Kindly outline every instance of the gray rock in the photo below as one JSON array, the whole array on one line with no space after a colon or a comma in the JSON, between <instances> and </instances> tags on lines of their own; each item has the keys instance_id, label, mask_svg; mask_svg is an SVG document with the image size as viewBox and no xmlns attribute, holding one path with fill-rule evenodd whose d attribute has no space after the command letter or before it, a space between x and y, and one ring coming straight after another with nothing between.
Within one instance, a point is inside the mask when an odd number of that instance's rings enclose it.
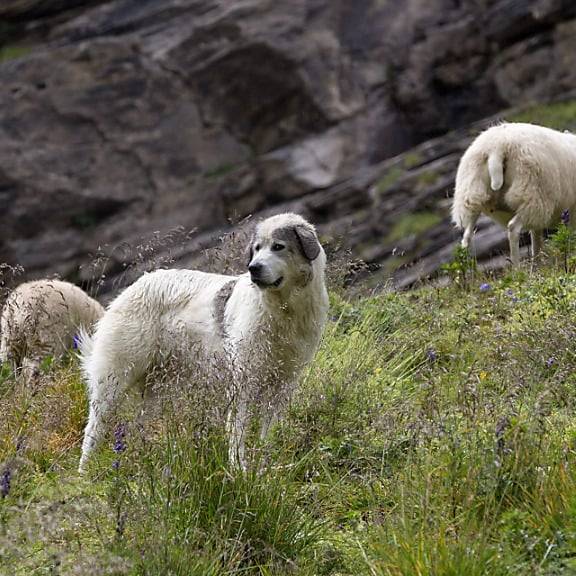
<instances>
[{"instance_id":1,"label":"gray rock","mask_svg":"<svg viewBox=\"0 0 576 576\"><path fill-rule=\"evenodd\" d=\"M162 264L212 266L202 254L236 223L271 210L298 209L318 223L327 240L380 268L382 279L394 275L401 286L412 282L400 279L407 264L423 257L425 263L411 275L431 274L455 236L445 218L457 158L470 138L466 131L433 139L510 106L562 96L576 87L573 59L576 34L576 5L570 0L466 0L354 0L236 0L60 0L48 3L37 0L5 0L0 7L0 146L0 260L23 266L31 277L55 273L80 282L98 276L102 291L114 290L143 269ZM440 214L440 222L428 216L427 228L395 247L389 234L410 211ZM488 242L487 257L498 248Z\"/></svg>"}]
</instances>

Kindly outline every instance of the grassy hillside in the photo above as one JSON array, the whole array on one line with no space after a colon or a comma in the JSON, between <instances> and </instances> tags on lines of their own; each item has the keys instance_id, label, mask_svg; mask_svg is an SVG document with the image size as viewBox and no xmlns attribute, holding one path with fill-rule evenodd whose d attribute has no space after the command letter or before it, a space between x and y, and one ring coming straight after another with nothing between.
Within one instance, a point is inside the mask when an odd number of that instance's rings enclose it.
<instances>
[{"instance_id":1,"label":"grassy hillside","mask_svg":"<svg viewBox=\"0 0 576 576\"><path fill-rule=\"evenodd\" d=\"M474 275L455 264L450 271L455 281L447 288L426 287L410 293L390 293L349 302L333 293L331 319L315 362L307 372L286 420L256 453L267 464L261 473L239 474L226 464L226 447L219 429L211 423L204 398L187 404L180 395L142 424L118 427L84 478L75 473L87 403L74 358L58 368L47 364L40 384L27 390L4 368L0 378L0 573L20 575L50 574L203 575L400 575L573 574L576 570L576 278L563 270L573 262L561 259L532 273L528 269L496 278ZM128 408L118 421L131 421Z\"/></svg>"}]
</instances>

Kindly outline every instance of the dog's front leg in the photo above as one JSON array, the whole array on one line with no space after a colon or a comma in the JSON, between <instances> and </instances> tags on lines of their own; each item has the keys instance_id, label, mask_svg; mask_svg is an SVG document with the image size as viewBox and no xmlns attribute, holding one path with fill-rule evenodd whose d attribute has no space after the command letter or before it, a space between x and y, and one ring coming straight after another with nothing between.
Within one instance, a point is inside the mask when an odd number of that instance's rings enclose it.
<instances>
[{"instance_id":1,"label":"dog's front leg","mask_svg":"<svg viewBox=\"0 0 576 576\"><path fill-rule=\"evenodd\" d=\"M267 399L262 405L260 424L260 440L264 441L267 437L272 427L275 426L282 417L285 412L288 401L285 394L275 389L273 394L269 394Z\"/></svg>"},{"instance_id":2,"label":"dog's front leg","mask_svg":"<svg viewBox=\"0 0 576 576\"><path fill-rule=\"evenodd\" d=\"M260 440L263 442L267 437L269 433L271 428L278 422L280 416L278 410L274 408L269 404L263 408L262 413L260 427Z\"/></svg>"},{"instance_id":3,"label":"dog's front leg","mask_svg":"<svg viewBox=\"0 0 576 576\"><path fill-rule=\"evenodd\" d=\"M248 428L249 430L250 417L247 394L245 390L239 390L233 403L227 419L227 427L229 446L229 459L231 464L245 471L247 466L245 451L245 439Z\"/></svg>"}]
</instances>

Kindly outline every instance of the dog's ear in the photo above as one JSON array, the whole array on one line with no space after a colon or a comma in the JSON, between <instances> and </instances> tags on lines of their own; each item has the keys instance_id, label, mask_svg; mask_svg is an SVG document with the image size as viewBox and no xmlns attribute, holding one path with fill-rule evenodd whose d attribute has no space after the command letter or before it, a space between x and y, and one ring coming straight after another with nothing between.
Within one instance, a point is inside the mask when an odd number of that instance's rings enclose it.
<instances>
[{"instance_id":1,"label":"dog's ear","mask_svg":"<svg viewBox=\"0 0 576 576\"><path fill-rule=\"evenodd\" d=\"M248 248L248 258L247 265L248 267L251 261L252 261L254 252L253 247L253 243L254 239L253 236L250 240Z\"/></svg>"},{"instance_id":2,"label":"dog's ear","mask_svg":"<svg viewBox=\"0 0 576 576\"><path fill-rule=\"evenodd\" d=\"M310 261L314 260L319 255L321 247L313 229L305 225L299 224L294 227L300 246L303 255Z\"/></svg>"}]
</instances>

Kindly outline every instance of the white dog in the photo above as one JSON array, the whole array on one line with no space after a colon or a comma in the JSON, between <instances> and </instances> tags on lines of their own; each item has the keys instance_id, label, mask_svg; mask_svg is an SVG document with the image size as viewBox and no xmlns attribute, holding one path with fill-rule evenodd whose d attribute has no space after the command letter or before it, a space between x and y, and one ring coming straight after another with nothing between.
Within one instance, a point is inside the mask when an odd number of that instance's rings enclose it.
<instances>
[{"instance_id":1,"label":"white dog","mask_svg":"<svg viewBox=\"0 0 576 576\"><path fill-rule=\"evenodd\" d=\"M105 431L112 412L127 389L142 381L158 359L181 351L182 337L195 354L200 350L206 362L216 357L222 357L235 382L230 391L231 407L227 422L231 460L245 466L245 435L256 405L261 411L261 434L262 438L276 419L294 387L299 374L315 353L327 318L328 300L324 276L326 257L312 225L296 214L287 213L267 218L257 226L250 248L249 273L236 277L184 270L160 270L143 276L114 300L99 323L93 338L82 343L82 363L90 394L90 412L83 443L79 471L84 470L88 458Z\"/></svg>"},{"instance_id":2,"label":"white dog","mask_svg":"<svg viewBox=\"0 0 576 576\"><path fill-rule=\"evenodd\" d=\"M531 232L533 257L541 247L543 229L558 223L563 210L573 210L576 205L576 136L570 133L561 132L540 126L522 123L505 123L486 130L478 136L462 156L457 172L452 210L452 221L460 228L464 229L462 245L468 248L478 216L483 213L507 227L512 264L519 265L519 239L521 231L525 229Z\"/></svg>"},{"instance_id":3,"label":"white dog","mask_svg":"<svg viewBox=\"0 0 576 576\"><path fill-rule=\"evenodd\" d=\"M47 356L58 357L73 348L74 338L82 327L87 330L101 317L104 311L101 305L78 287L70 283L51 279L44 279L21 284L10 293L3 308L0 320L0 361L11 363L14 369L20 368L28 381L36 374L43 358Z\"/></svg>"}]
</instances>

